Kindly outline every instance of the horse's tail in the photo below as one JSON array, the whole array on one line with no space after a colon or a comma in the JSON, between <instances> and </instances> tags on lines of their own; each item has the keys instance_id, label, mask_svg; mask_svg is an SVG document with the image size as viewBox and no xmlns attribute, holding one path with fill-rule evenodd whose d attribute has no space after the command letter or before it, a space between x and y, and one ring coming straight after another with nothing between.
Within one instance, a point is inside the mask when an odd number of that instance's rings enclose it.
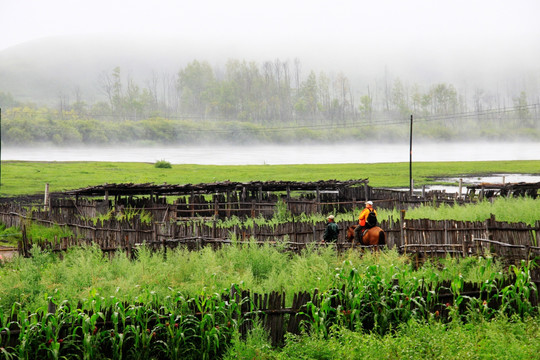
<instances>
[{"instance_id":1,"label":"horse's tail","mask_svg":"<svg viewBox=\"0 0 540 360\"><path fill-rule=\"evenodd\" d=\"M385 245L386 241L386 235L384 231L382 229L379 233L379 238L378 245Z\"/></svg>"}]
</instances>

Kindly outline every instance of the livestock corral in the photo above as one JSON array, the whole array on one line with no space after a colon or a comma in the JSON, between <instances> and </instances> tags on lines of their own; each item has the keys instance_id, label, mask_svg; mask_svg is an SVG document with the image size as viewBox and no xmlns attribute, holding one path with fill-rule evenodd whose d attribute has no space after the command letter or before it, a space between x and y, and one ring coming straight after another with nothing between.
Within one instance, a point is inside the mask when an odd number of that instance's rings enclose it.
<instances>
[{"instance_id":1,"label":"livestock corral","mask_svg":"<svg viewBox=\"0 0 540 360\"><path fill-rule=\"evenodd\" d=\"M538 256L540 252L535 235L540 228L540 220L533 224L499 222L493 217L481 222L445 220L405 220L405 211L421 204L464 204L486 196L519 195L536 193L540 184L508 184L498 187L500 194L486 193L483 186L472 186L464 196L438 191L415 193L370 187L368 179L346 181L288 182L271 181L242 183L228 182L177 185L165 184L107 184L45 195L39 198L26 197L3 202L0 209L0 221L8 226L24 227L30 221L48 225L59 225L67 228L75 235L40 245L50 247L56 251L64 250L69 246L92 243L107 252L121 250L131 254L134 248L143 244L151 248L173 248L182 244L194 249L207 245L218 246L236 241L284 242L290 250L302 249L308 244L318 244L322 238L326 223L322 221L309 222L294 220L301 214L354 213L368 199L374 202L377 209L400 209L400 218L384 220L380 225L387 233L386 246L402 253L416 254L420 257L453 255L464 256L480 254L487 250L511 262ZM259 225L255 222L249 227L238 225L226 228L218 226L218 220L234 216L239 218L274 217L278 211L291 214L290 219L271 225ZM30 247L39 240L23 236L18 251L25 256ZM346 231L341 231L336 245L339 251L352 245L345 239ZM356 223L356 214L348 221L341 221L338 226L343 230ZM144 222L140 214L142 210L151 216ZM127 212L135 213L131 218L121 215Z\"/></svg>"}]
</instances>

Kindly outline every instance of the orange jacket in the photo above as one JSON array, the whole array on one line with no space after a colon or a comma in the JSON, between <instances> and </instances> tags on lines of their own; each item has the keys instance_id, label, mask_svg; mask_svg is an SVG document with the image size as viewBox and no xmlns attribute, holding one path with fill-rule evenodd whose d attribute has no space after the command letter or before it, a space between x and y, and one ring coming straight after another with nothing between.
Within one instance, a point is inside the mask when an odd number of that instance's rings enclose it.
<instances>
[{"instance_id":1,"label":"orange jacket","mask_svg":"<svg viewBox=\"0 0 540 360\"><path fill-rule=\"evenodd\" d=\"M373 209L373 207L368 205L360 214L359 217L359 225L361 226L365 226L367 217L369 215L370 211L370 210L374 211L375 215L377 215L377 213L375 209Z\"/></svg>"}]
</instances>

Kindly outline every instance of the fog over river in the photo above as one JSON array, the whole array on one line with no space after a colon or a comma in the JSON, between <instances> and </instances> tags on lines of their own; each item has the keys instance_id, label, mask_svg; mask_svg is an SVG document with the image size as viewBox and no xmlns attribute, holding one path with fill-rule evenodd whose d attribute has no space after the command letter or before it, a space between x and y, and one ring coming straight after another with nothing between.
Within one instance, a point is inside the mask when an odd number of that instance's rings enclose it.
<instances>
[{"instance_id":1,"label":"fog over river","mask_svg":"<svg viewBox=\"0 0 540 360\"><path fill-rule=\"evenodd\" d=\"M195 145L168 147L120 147L110 148L100 147L66 148L1 148L1 160L46 161L99 161L122 162L147 162L152 163L162 159L174 164L224 165L301 164L364 163L409 162L409 143L379 144L358 144L314 145L256 145L242 146L220 145ZM512 143L423 143L413 144L413 162L462 161L526 160L540 160L540 142Z\"/></svg>"}]
</instances>

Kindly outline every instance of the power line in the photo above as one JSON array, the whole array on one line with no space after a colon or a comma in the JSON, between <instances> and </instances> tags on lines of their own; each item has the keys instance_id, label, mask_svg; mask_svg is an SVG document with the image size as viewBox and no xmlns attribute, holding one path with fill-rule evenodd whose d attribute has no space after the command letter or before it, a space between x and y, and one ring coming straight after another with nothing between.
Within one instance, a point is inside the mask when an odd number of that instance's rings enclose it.
<instances>
[{"instance_id":1,"label":"power line","mask_svg":"<svg viewBox=\"0 0 540 360\"><path fill-rule=\"evenodd\" d=\"M359 121L354 119L348 120L335 121L330 123L326 122L316 122L319 120L313 119L314 123L310 124L298 124L286 126L265 127L255 128L241 128L240 131L244 133L254 133L267 132L271 133L291 131L310 130L333 129L343 129L363 127L371 127L408 125L409 121L407 117L397 118L385 114L373 118L376 120L363 119ZM530 105L466 112L446 114L419 115L415 115L415 123L451 120L453 121L471 118L500 115L523 111L536 110L540 104L530 104ZM10 109L7 113L11 115L24 113L46 115L58 115L58 110L45 110L27 111L23 109ZM197 133L210 132L223 134L233 132L239 129L183 129L183 133ZM204 116L197 115L177 116L167 116L164 120L196 120L204 119ZM98 117L107 117L114 118L119 116L112 114L97 114L87 113L83 116ZM215 122L220 120L227 121L236 121L232 119L216 117L205 119L205 121ZM128 116L121 116L126 122L130 118L136 118ZM157 116L135 121L144 121L162 116ZM240 122L256 125L261 125L255 122ZM68 114L72 111L67 111L62 114ZM87 119L78 119L81 120L89 120Z\"/></svg>"}]
</instances>

